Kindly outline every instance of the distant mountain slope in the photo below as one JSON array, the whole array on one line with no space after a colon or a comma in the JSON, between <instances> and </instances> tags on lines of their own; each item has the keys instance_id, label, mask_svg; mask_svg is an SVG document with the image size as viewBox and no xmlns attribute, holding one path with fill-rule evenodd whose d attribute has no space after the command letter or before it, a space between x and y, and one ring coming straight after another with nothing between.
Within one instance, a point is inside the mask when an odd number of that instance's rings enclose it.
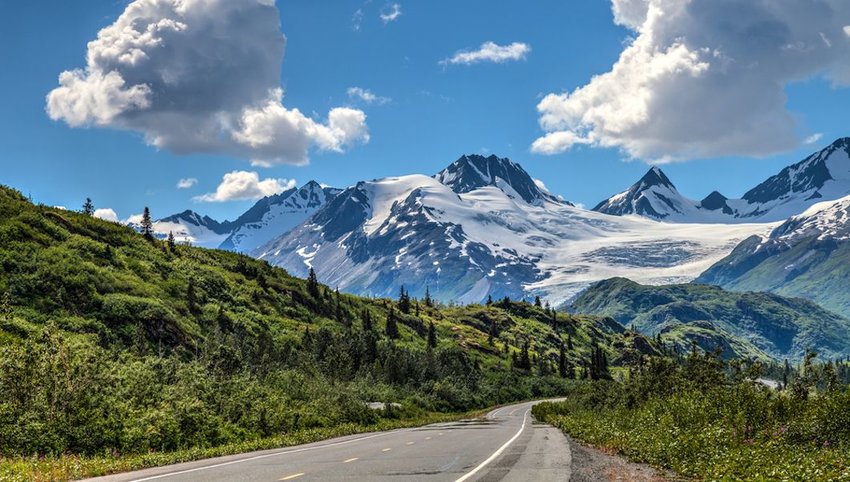
<instances>
[{"instance_id":1,"label":"distant mountain slope","mask_svg":"<svg viewBox=\"0 0 850 482\"><path fill-rule=\"evenodd\" d=\"M234 221L220 222L191 210L187 210L158 220L154 222L154 230L157 236L164 239L171 232L178 242L187 242L199 247L216 248L239 252L248 252L287 232L306 219L342 190L330 187L323 187L315 181L310 181L301 187L288 189L278 194L265 197L257 201L253 206ZM139 228L136 224L130 223L131 227Z\"/></svg>"},{"instance_id":2,"label":"distant mountain slope","mask_svg":"<svg viewBox=\"0 0 850 482\"><path fill-rule=\"evenodd\" d=\"M299 189L294 188L277 195L267 197L260 200L233 223L234 227L228 237L221 243L220 248L240 252L248 252L289 231L300 224L342 190L329 187L323 187L314 181L310 181Z\"/></svg>"},{"instance_id":3,"label":"distant mountain slope","mask_svg":"<svg viewBox=\"0 0 850 482\"><path fill-rule=\"evenodd\" d=\"M577 312L611 317L627 326L635 325L640 331L651 334L670 334L674 340L695 341L703 343L703 348L712 349L712 343L720 342L722 348L735 353L752 355L752 348L778 359L787 358L799 359L807 348L812 348L828 359L850 355L850 320L832 313L807 300L783 297L775 294L725 291L718 287L692 284L661 286L645 286L623 278L613 278L595 284L576 299L572 307Z\"/></svg>"},{"instance_id":4,"label":"distant mountain slope","mask_svg":"<svg viewBox=\"0 0 850 482\"><path fill-rule=\"evenodd\" d=\"M634 214L669 222L696 223L776 222L803 212L814 204L822 201L839 199L850 194L850 138L841 138L820 151L795 164L789 166L744 194L741 199L730 199L715 191L699 202L686 198L678 192L673 184L657 167L653 167L644 177L627 190L601 202L593 210L614 215L627 215Z\"/></svg>"},{"instance_id":5,"label":"distant mountain slope","mask_svg":"<svg viewBox=\"0 0 850 482\"><path fill-rule=\"evenodd\" d=\"M765 225L668 225L637 217L621 218L577 208L543 191L517 163L496 157L464 156L433 177L415 175L364 181L343 191L301 225L250 253L301 276L313 267L322 281L353 293L381 296L394 295L402 284L418 297L428 288L439 299L475 303L489 296L520 298L539 294L559 305L594 281L622 273L648 283L687 282L727 253L743 238L769 230Z\"/></svg>"},{"instance_id":6,"label":"distant mountain slope","mask_svg":"<svg viewBox=\"0 0 850 482\"><path fill-rule=\"evenodd\" d=\"M767 236L754 236L742 242L727 256L698 277L695 282L718 285L730 290L769 291L788 296L797 296L812 300L824 307L845 316L850 316L850 229L850 195L837 201L820 203L798 216L793 217L775 229Z\"/></svg>"}]
</instances>

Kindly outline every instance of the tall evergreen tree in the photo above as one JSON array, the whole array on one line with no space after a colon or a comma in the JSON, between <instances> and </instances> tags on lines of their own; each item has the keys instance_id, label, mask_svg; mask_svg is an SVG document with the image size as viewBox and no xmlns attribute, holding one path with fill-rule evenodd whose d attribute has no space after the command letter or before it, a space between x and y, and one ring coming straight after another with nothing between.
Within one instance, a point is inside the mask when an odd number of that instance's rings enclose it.
<instances>
[{"instance_id":1,"label":"tall evergreen tree","mask_svg":"<svg viewBox=\"0 0 850 482\"><path fill-rule=\"evenodd\" d=\"M434 306L432 296L431 298L430 290L429 286L426 286L426 290L425 294L424 299L425 306L430 308Z\"/></svg>"},{"instance_id":2,"label":"tall evergreen tree","mask_svg":"<svg viewBox=\"0 0 850 482\"><path fill-rule=\"evenodd\" d=\"M89 216L93 216L95 211L95 209L92 201L91 198L86 198L82 208L82 213Z\"/></svg>"},{"instance_id":3,"label":"tall evergreen tree","mask_svg":"<svg viewBox=\"0 0 850 482\"><path fill-rule=\"evenodd\" d=\"M404 286L401 286L400 291L398 303L399 309L402 313L406 314L410 314L411 303L409 293L405 290Z\"/></svg>"},{"instance_id":4,"label":"tall evergreen tree","mask_svg":"<svg viewBox=\"0 0 850 482\"><path fill-rule=\"evenodd\" d=\"M167 244L169 248L170 251L174 253L176 246L175 238L173 234L173 231L169 231L169 233L167 239Z\"/></svg>"},{"instance_id":5,"label":"tall evergreen tree","mask_svg":"<svg viewBox=\"0 0 850 482\"><path fill-rule=\"evenodd\" d=\"M436 348L437 344L436 330L433 321L429 323L428 332L427 345L430 350Z\"/></svg>"},{"instance_id":6,"label":"tall evergreen tree","mask_svg":"<svg viewBox=\"0 0 850 482\"><path fill-rule=\"evenodd\" d=\"M362 316L362 320L363 330L366 332L372 332L374 328L369 309L364 309Z\"/></svg>"},{"instance_id":7,"label":"tall evergreen tree","mask_svg":"<svg viewBox=\"0 0 850 482\"><path fill-rule=\"evenodd\" d=\"M143 211L141 226L142 233L146 238L151 239L153 238L153 224L149 208L146 206Z\"/></svg>"},{"instance_id":8,"label":"tall evergreen tree","mask_svg":"<svg viewBox=\"0 0 850 482\"><path fill-rule=\"evenodd\" d=\"M194 280L190 278L188 283L187 292L187 304L188 308L191 313L197 313L197 299L195 285Z\"/></svg>"},{"instance_id":9,"label":"tall evergreen tree","mask_svg":"<svg viewBox=\"0 0 850 482\"><path fill-rule=\"evenodd\" d=\"M393 308L390 306L387 316L385 332L386 336L390 339L394 340L399 338L399 332L397 324L396 316Z\"/></svg>"},{"instance_id":10,"label":"tall evergreen tree","mask_svg":"<svg viewBox=\"0 0 850 482\"><path fill-rule=\"evenodd\" d=\"M525 341L522 347L520 355L518 362L518 367L522 369L529 370L531 369L531 361L529 353L529 342Z\"/></svg>"},{"instance_id":11,"label":"tall evergreen tree","mask_svg":"<svg viewBox=\"0 0 850 482\"><path fill-rule=\"evenodd\" d=\"M573 343L571 335L572 334L568 334L567 341L567 349L571 351L574 349Z\"/></svg>"},{"instance_id":12,"label":"tall evergreen tree","mask_svg":"<svg viewBox=\"0 0 850 482\"><path fill-rule=\"evenodd\" d=\"M567 363L565 348L564 343L561 343L559 348L558 369L559 375L563 378L567 378Z\"/></svg>"},{"instance_id":13,"label":"tall evergreen tree","mask_svg":"<svg viewBox=\"0 0 850 482\"><path fill-rule=\"evenodd\" d=\"M541 300L539 296L535 296L534 303L535 307L540 308L542 308L542 304Z\"/></svg>"},{"instance_id":14,"label":"tall evergreen tree","mask_svg":"<svg viewBox=\"0 0 850 482\"><path fill-rule=\"evenodd\" d=\"M486 302L486 306L490 306L493 304L493 300L491 295L488 294L487 300Z\"/></svg>"},{"instance_id":15,"label":"tall evergreen tree","mask_svg":"<svg viewBox=\"0 0 850 482\"><path fill-rule=\"evenodd\" d=\"M314 268L310 266L307 282L307 286L308 292L314 299L318 299L321 295L320 288Z\"/></svg>"}]
</instances>

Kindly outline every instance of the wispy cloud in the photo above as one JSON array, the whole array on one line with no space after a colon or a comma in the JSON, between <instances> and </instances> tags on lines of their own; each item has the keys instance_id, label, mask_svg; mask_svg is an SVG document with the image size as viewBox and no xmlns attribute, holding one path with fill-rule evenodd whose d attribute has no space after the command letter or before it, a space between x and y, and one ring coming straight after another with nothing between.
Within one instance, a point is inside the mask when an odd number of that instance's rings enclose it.
<instances>
[{"instance_id":1,"label":"wispy cloud","mask_svg":"<svg viewBox=\"0 0 850 482\"><path fill-rule=\"evenodd\" d=\"M183 178L178 181L176 187L179 189L187 189L192 187L197 184L198 180L195 178Z\"/></svg>"},{"instance_id":2,"label":"wispy cloud","mask_svg":"<svg viewBox=\"0 0 850 482\"><path fill-rule=\"evenodd\" d=\"M531 49L529 44L518 42L514 42L508 45L499 45L491 41L483 43L477 50L465 50L459 51L452 57L443 60L439 63L443 65L450 64L458 64L467 65L484 62L501 63L522 60L530 53Z\"/></svg>"},{"instance_id":3,"label":"wispy cloud","mask_svg":"<svg viewBox=\"0 0 850 482\"><path fill-rule=\"evenodd\" d=\"M379 96L370 91L371 90L358 87L351 87L347 89L347 95L352 99L356 99L369 104L375 104L382 105L391 102L392 99L388 97Z\"/></svg>"},{"instance_id":4,"label":"wispy cloud","mask_svg":"<svg viewBox=\"0 0 850 482\"><path fill-rule=\"evenodd\" d=\"M362 26L363 16L364 14L362 8L358 8L354 13L352 17L352 30L356 32L360 31Z\"/></svg>"},{"instance_id":5,"label":"wispy cloud","mask_svg":"<svg viewBox=\"0 0 850 482\"><path fill-rule=\"evenodd\" d=\"M808 145L814 144L818 142L823 138L824 134L822 133L816 133L807 137L804 141L805 144Z\"/></svg>"},{"instance_id":6,"label":"wispy cloud","mask_svg":"<svg viewBox=\"0 0 850 482\"><path fill-rule=\"evenodd\" d=\"M402 14L401 7L399 3L395 3L390 5L381 12L379 16L384 24L397 20Z\"/></svg>"}]
</instances>

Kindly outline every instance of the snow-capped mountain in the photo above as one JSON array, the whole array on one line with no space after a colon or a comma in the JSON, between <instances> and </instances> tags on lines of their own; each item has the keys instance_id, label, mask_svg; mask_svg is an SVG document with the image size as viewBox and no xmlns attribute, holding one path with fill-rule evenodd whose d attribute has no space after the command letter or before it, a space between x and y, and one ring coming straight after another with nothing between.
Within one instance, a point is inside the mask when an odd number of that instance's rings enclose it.
<instances>
[{"instance_id":1,"label":"snow-capped mountain","mask_svg":"<svg viewBox=\"0 0 850 482\"><path fill-rule=\"evenodd\" d=\"M787 167L746 193L742 199L746 204L737 207L738 216L781 219L801 213L813 205L823 201L839 199L850 194L850 138L841 138L822 150L809 156L800 162Z\"/></svg>"},{"instance_id":2,"label":"snow-capped mountain","mask_svg":"<svg viewBox=\"0 0 850 482\"><path fill-rule=\"evenodd\" d=\"M304 221L326 203L331 198L338 194L341 190L329 187L323 187L315 181L311 181L300 188L293 188L276 195L266 197L260 200L234 222L228 237L220 243L220 248L240 252L248 252L287 232Z\"/></svg>"},{"instance_id":3,"label":"snow-capped mountain","mask_svg":"<svg viewBox=\"0 0 850 482\"><path fill-rule=\"evenodd\" d=\"M154 222L153 228L157 236L163 238L172 232L177 242L188 242L194 245L205 247L216 247L229 235L234 225L226 221L222 223L191 210L187 210L180 213L160 219Z\"/></svg>"},{"instance_id":4,"label":"snow-capped mountain","mask_svg":"<svg viewBox=\"0 0 850 482\"><path fill-rule=\"evenodd\" d=\"M164 239L172 232L177 242L188 242L197 246L223 249L241 252L248 252L287 232L304 221L342 190L324 186L314 181L310 181L300 188L292 188L278 194L265 197L257 201L253 206L234 221L220 222L191 210L187 210L155 221L153 227L156 236ZM140 229L135 223L128 223L132 227Z\"/></svg>"},{"instance_id":5,"label":"snow-capped mountain","mask_svg":"<svg viewBox=\"0 0 850 482\"><path fill-rule=\"evenodd\" d=\"M627 190L604 201L595 207L595 211L616 215L635 214L669 222L707 223L776 222L801 213L818 202L838 199L850 194L850 138L842 138L820 151L795 164L787 167L749 191L739 199L730 199L715 191L699 202L691 200L681 195L659 168L654 167L639 181Z\"/></svg>"},{"instance_id":6,"label":"snow-capped mountain","mask_svg":"<svg viewBox=\"0 0 850 482\"><path fill-rule=\"evenodd\" d=\"M661 169L653 166L641 179L627 190L611 197L597 205L593 210L599 212L619 216L633 214L659 219L680 218L694 215L697 210L695 202L682 196Z\"/></svg>"},{"instance_id":7,"label":"snow-capped mountain","mask_svg":"<svg viewBox=\"0 0 850 482\"><path fill-rule=\"evenodd\" d=\"M519 297L540 293L556 304L561 304L590 283L617 275L651 283L688 281L730 251L739 241L753 234L766 232L772 225L670 225L639 217L618 217L577 208L543 191L520 166L506 159L464 156L435 176L414 175L361 182L337 195L303 224L251 253L302 277L313 266L321 281L346 291L367 295L394 296L402 284L415 296L422 296L427 286L438 299L466 302L480 301L489 295Z\"/></svg>"},{"instance_id":8,"label":"snow-capped mountain","mask_svg":"<svg viewBox=\"0 0 850 482\"><path fill-rule=\"evenodd\" d=\"M696 282L719 285L728 289L744 291L771 291L782 295L808 298L842 315L850 316L850 293L847 289L847 283L850 278L850 195L835 201L817 203L801 214L790 218L766 235L752 236L741 243L727 256L697 278Z\"/></svg>"},{"instance_id":9,"label":"snow-capped mountain","mask_svg":"<svg viewBox=\"0 0 850 482\"><path fill-rule=\"evenodd\" d=\"M495 156L484 157L479 155L465 155L434 176L441 183L449 187L455 192L460 194L467 193L486 186L496 186L500 183L507 184L526 202L533 205L541 205L546 202L561 203L565 202L552 195L542 187L521 167L509 159Z\"/></svg>"}]
</instances>

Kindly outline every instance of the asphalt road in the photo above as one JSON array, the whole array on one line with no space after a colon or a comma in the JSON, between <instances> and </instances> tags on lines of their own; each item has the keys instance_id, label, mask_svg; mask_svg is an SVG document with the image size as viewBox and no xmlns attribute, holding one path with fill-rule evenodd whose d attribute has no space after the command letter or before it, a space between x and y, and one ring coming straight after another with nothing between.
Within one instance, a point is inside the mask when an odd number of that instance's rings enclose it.
<instances>
[{"instance_id":1,"label":"asphalt road","mask_svg":"<svg viewBox=\"0 0 850 482\"><path fill-rule=\"evenodd\" d=\"M565 481L571 478L571 455L569 442L559 430L549 426L535 423L530 413L533 402L502 407L489 413L485 418L406 429L343 437L312 444L211 459L91 479L99 482L152 481L175 482L200 481L366 481L506 481Z\"/></svg>"}]
</instances>

